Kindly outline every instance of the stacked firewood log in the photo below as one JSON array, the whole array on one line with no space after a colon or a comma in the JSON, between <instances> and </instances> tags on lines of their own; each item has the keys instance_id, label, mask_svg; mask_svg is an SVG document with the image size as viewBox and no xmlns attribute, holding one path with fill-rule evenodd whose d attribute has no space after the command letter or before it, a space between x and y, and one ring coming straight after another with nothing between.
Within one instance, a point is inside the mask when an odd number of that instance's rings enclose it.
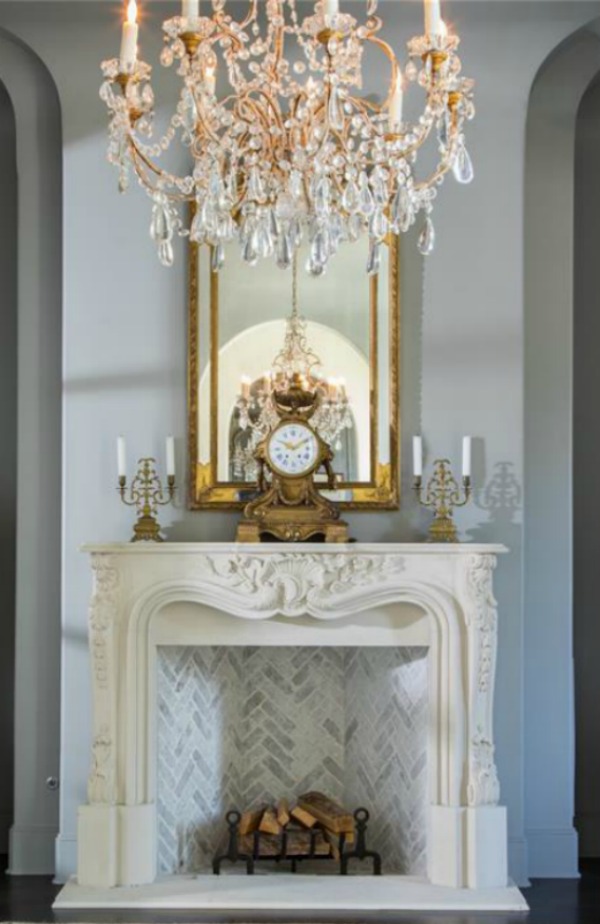
<instances>
[{"instance_id":1,"label":"stacked firewood log","mask_svg":"<svg viewBox=\"0 0 600 924\"><path fill-rule=\"evenodd\" d=\"M327 857L338 859L345 844L350 845L354 843L354 821L353 814L321 792L308 792L292 803L283 798L273 805L266 805L244 812L239 823L239 846L241 851L262 858L286 856L290 858Z\"/></svg>"}]
</instances>

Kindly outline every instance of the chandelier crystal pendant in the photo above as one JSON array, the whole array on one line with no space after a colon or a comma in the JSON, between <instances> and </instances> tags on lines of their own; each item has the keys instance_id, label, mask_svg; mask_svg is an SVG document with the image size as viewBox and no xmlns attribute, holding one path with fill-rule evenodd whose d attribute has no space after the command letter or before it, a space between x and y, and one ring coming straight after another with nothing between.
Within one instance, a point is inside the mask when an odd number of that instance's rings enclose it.
<instances>
[{"instance_id":1,"label":"chandelier crystal pendant","mask_svg":"<svg viewBox=\"0 0 600 924\"><path fill-rule=\"evenodd\" d=\"M165 21L161 62L166 68L176 64L181 83L179 102L163 137L153 138L154 99L150 66L137 57L138 26L136 0L129 1L119 57L103 62L101 96L110 111L109 161L119 167L121 192L127 188L131 170L153 200L151 230L162 264L172 265L175 234L213 246L213 270L222 267L226 243L238 239L244 261L253 264L272 256L280 267L289 268L301 242L309 242L308 271L315 276L322 274L339 247L365 233L369 235L368 273L379 271L381 245L388 233L404 233L420 220L419 250L425 255L433 250L435 235L431 215L438 188L451 170L459 183L471 182L474 170L464 142L464 123L473 117L472 81L461 76L458 35L450 33L441 17L439 0L425 0L425 34L408 42L408 58L402 70L392 47L379 36L384 22L377 14L377 0L367 0L364 22L339 10L339 0L319 0L303 18L298 0L248 0L245 18L236 22L223 0L183 0L181 14ZM386 56L390 76L381 103L363 93L364 54L369 47ZM179 177L157 163L178 137L187 149L192 166L189 175ZM425 103L416 123L404 121L404 95L412 83L424 91ZM428 140L437 152L437 163L425 178L416 176L417 155Z\"/></svg>"},{"instance_id":2,"label":"chandelier crystal pendant","mask_svg":"<svg viewBox=\"0 0 600 924\"><path fill-rule=\"evenodd\" d=\"M292 311L287 321L283 347L275 357L269 370L255 383L247 376L242 377L235 407L238 412L239 435L232 453L233 473L236 479L255 481L257 472L254 454L257 447L279 420L274 401L278 395L285 395L293 388L299 388L308 393L318 396L317 408L312 418L313 425L324 441L338 452L342 447L341 438L344 431L353 429L354 422L345 382L342 378L323 378L321 360L308 343L306 319L300 314L298 301L297 257L293 257L293 284Z\"/></svg>"}]
</instances>

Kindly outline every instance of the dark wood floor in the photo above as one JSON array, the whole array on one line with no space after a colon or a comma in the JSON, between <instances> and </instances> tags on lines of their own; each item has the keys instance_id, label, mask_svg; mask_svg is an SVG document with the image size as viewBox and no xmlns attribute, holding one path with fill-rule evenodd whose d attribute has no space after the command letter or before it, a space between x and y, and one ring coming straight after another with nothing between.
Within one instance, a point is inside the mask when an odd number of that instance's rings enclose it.
<instances>
[{"instance_id":1,"label":"dark wood floor","mask_svg":"<svg viewBox=\"0 0 600 924\"><path fill-rule=\"evenodd\" d=\"M118 913L79 912L75 914L53 914L51 907L53 899L59 888L46 877L10 877L0 874L0 921L31 922L82 922L114 924L121 922L224 922L294 922L299 921L340 922L347 924L358 922L410 922L414 924L520 924L600 924L600 861L588 861L582 864L582 876L580 880L537 880L524 893L532 909L528 915L484 913L470 915L462 913L450 914L380 913L355 917L347 914L326 915L322 913L302 916L281 913L263 914L224 913L207 915L178 913L172 915L124 912Z\"/></svg>"}]
</instances>

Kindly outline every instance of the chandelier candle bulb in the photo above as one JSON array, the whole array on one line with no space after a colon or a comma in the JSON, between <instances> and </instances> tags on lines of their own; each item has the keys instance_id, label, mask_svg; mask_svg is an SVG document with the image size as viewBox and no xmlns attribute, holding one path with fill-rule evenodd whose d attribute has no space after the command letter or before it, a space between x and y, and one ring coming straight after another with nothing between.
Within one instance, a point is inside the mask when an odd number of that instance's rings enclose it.
<instances>
[{"instance_id":1,"label":"chandelier candle bulb","mask_svg":"<svg viewBox=\"0 0 600 924\"><path fill-rule=\"evenodd\" d=\"M429 38L442 35L442 22L440 4L440 0L424 0L425 26L425 33Z\"/></svg>"},{"instance_id":2,"label":"chandelier candle bulb","mask_svg":"<svg viewBox=\"0 0 600 924\"><path fill-rule=\"evenodd\" d=\"M463 477L467 478L471 476L472 446L472 436L463 436Z\"/></svg>"},{"instance_id":3,"label":"chandelier candle bulb","mask_svg":"<svg viewBox=\"0 0 600 924\"><path fill-rule=\"evenodd\" d=\"M336 16L339 12L339 0L324 0L324 13L326 20L330 23L332 18Z\"/></svg>"},{"instance_id":4,"label":"chandelier candle bulb","mask_svg":"<svg viewBox=\"0 0 600 924\"><path fill-rule=\"evenodd\" d=\"M243 398L247 400L250 396L250 389L251 381L248 376L241 376L241 394Z\"/></svg>"},{"instance_id":5,"label":"chandelier candle bulb","mask_svg":"<svg viewBox=\"0 0 600 924\"><path fill-rule=\"evenodd\" d=\"M174 436L168 436L166 440L166 469L168 477L175 477L175 453Z\"/></svg>"},{"instance_id":6,"label":"chandelier candle bulb","mask_svg":"<svg viewBox=\"0 0 600 924\"><path fill-rule=\"evenodd\" d=\"M123 24L120 54L120 64L121 72L124 73L131 71L135 66L137 58L137 48L139 27L137 21L137 5L135 0L130 0L127 9L127 18Z\"/></svg>"},{"instance_id":7,"label":"chandelier candle bulb","mask_svg":"<svg viewBox=\"0 0 600 924\"><path fill-rule=\"evenodd\" d=\"M126 445L124 437L119 436L117 440L117 452L118 474L119 478L125 478L127 469L126 462Z\"/></svg>"},{"instance_id":8,"label":"chandelier candle bulb","mask_svg":"<svg viewBox=\"0 0 600 924\"><path fill-rule=\"evenodd\" d=\"M403 97L402 74L398 68L393 92L391 97L389 109L389 120L391 131L399 130L402 122L403 108Z\"/></svg>"},{"instance_id":9,"label":"chandelier candle bulb","mask_svg":"<svg viewBox=\"0 0 600 924\"><path fill-rule=\"evenodd\" d=\"M422 436L413 436L413 473L416 479L422 477L423 469L423 451Z\"/></svg>"},{"instance_id":10,"label":"chandelier candle bulb","mask_svg":"<svg viewBox=\"0 0 600 924\"><path fill-rule=\"evenodd\" d=\"M199 0L182 0L182 17L190 21L196 21L199 17L199 7L200 5Z\"/></svg>"},{"instance_id":11,"label":"chandelier candle bulb","mask_svg":"<svg viewBox=\"0 0 600 924\"><path fill-rule=\"evenodd\" d=\"M204 71L204 85L205 91L208 96L212 96L215 94L216 86L216 68L213 66L207 65Z\"/></svg>"}]
</instances>

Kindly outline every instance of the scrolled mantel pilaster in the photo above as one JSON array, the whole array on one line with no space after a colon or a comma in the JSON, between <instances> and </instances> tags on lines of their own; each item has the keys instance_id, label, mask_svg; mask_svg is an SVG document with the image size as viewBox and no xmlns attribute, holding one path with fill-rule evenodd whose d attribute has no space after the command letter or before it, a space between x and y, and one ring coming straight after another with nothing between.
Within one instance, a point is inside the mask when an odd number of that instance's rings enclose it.
<instances>
[{"instance_id":1,"label":"scrolled mantel pilaster","mask_svg":"<svg viewBox=\"0 0 600 924\"><path fill-rule=\"evenodd\" d=\"M92 660L94 711L94 727L91 768L88 780L88 797L90 805L117 803L116 772L117 767L115 706L116 702L116 643L115 636L119 615L119 593L120 577L117 563L111 555L96 554L92 556L93 588L89 612L90 646Z\"/></svg>"},{"instance_id":2,"label":"scrolled mantel pilaster","mask_svg":"<svg viewBox=\"0 0 600 924\"><path fill-rule=\"evenodd\" d=\"M497 805L500 797L500 788L494 754L495 750L493 731L493 702L497 647L497 603L493 593L493 576L497 560L494 554L472 554L466 560L466 572L469 601L465 609L465 618L468 634L470 667L469 672L470 689L469 728L469 760L467 796L469 806Z\"/></svg>"}]
</instances>

